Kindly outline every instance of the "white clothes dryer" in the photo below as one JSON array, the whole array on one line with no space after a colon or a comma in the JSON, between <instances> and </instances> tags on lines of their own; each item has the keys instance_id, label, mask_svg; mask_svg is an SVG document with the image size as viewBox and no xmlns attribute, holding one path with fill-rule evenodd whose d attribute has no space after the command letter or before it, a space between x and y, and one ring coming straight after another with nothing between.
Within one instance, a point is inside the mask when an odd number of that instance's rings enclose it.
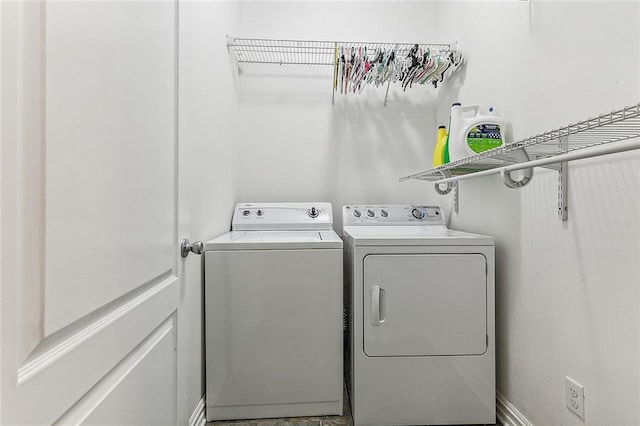
<instances>
[{"instance_id":1,"label":"white clothes dryer","mask_svg":"<svg viewBox=\"0 0 640 426\"><path fill-rule=\"evenodd\" d=\"M205 284L206 390L207 420L264 418L327 415L341 415L343 407L343 304L342 241L333 230L332 209L329 203L243 203L237 205L233 216L232 231L205 244Z\"/></svg>"},{"instance_id":2,"label":"white clothes dryer","mask_svg":"<svg viewBox=\"0 0 640 426\"><path fill-rule=\"evenodd\" d=\"M343 206L343 230L345 245L345 301L349 314L346 342L345 369L355 425L494 424L495 420L494 242L492 237L449 230L440 207L398 205L358 206Z\"/></svg>"}]
</instances>

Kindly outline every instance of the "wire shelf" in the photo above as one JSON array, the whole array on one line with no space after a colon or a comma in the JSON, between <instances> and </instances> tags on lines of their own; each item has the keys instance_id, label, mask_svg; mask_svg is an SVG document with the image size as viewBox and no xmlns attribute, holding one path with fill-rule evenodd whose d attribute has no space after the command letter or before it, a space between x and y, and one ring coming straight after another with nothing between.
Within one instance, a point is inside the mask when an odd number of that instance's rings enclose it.
<instances>
[{"instance_id":1,"label":"wire shelf","mask_svg":"<svg viewBox=\"0 0 640 426\"><path fill-rule=\"evenodd\" d=\"M333 73L332 96L332 105L335 105L336 91L342 94L359 93L367 86L386 87L384 106L386 106L391 83L399 83L405 90L415 84L431 84L435 88L444 81L445 77L455 71L463 61L462 55L457 50L457 44L416 43L385 43L379 42L300 40L241 38L227 37L227 44L241 72L246 64L254 64L274 66L289 66L289 72L302 71L301 67L320 67Z\"/></svg>"},{"instance_id":2,"label":"wire shelf","mask_svg":"<svg viewBox=\"0 0 640 426\"><path fill-rule=\"evenodd\" d=\"M234 54L238 64L267 64L290 65L323 65L330 66L334 64L335 49L334 42L321 41L283 40L255 39L249 39L233 38L228 44L228 46Z\"/></svg>"},{"instance_id":3,"label":"wire shelf","mask_svg":"<svg viewBox=\"0 0 640 426\"><path fill-rule=\"evenodd\" d=\"M331 66L335 65L335 56L336 48L343 46L358 48L365 48L373 54L378 49L393 49L400 55L407 55L413 47L417 44L424 49L429 49L439 55L447 55L451 49L451 44L399 43L364 42L352 41L323 41L301 40L271 39L239 38L227 37L227 45L233 53L238 64L266 64L289 65L314 65Z\"/></svg>"},{"instance_id":4,"label":"wire shelf","mask_svg":"<svg viewBox=\"0 0 640 426\"><path fill-rule=\"evenodd\" d=\"M549 159L568 153L606 144L613 144L634 138L640 137L640 103L630 106L549 131L491 150L434 168L400 178L400 181L415 179L430 181L438 181L452 176L471 175L475 173L523 162L521 154L523 150L527 153L530 160ZM546 165L550 168L559 169L558 163L565 161L560 158L556 164Z\"/></svg>"}]
</instances>

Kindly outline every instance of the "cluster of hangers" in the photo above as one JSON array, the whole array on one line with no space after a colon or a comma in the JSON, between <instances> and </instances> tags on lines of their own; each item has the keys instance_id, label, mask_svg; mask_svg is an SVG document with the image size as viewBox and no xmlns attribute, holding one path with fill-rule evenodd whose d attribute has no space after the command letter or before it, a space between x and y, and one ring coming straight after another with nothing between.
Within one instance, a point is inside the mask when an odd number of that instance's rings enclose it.
<instances>
[{"instance_id":1,"label":"cluster of hangers","mask_svg":"<svg viewBox=\"0 0 640 426\"><path fill-rule=\"evenodd\" d=\"M416 44L409 49L402 50L394 48L368 48L364 46L335 46L334 79L334 90L344 94L361 92L366 85L372 85L378 87L386 83L400 83L405 91L414 84L432 84L435 88L445 79L445 73L458 67L463 61L462 55L456 51L448 51L442 54L438 48L422 47Z\"/></svg>"}]
</instances>

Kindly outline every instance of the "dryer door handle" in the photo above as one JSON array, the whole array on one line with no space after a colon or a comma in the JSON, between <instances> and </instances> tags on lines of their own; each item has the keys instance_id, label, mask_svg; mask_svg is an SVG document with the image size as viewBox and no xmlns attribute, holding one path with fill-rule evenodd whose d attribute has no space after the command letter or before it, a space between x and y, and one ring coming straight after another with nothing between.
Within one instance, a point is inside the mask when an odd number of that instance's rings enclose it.
<instances>
[{"instance_id":1,"label":"dryer door handle","mask_svg":"<svg viewBox=\"0 0 640 426\"><path fill-rule=\"evenodd\" d=\"M371 288L371 321L374 326L378 326L386 321L385 314L385 290L379 286L377 284Z\"/></svg>"}]
</instances>

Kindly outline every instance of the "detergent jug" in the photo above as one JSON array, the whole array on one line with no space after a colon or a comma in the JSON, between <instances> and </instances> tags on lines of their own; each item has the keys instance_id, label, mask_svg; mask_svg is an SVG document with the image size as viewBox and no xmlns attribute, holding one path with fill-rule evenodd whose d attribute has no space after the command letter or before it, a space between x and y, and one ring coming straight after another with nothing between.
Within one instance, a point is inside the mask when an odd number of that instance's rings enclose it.
<instances>
[{"instance_id":1,"label":"detergent jug","mask_svg":"<svg viewBox=\"0 0 640 426\"><path fill-rule=\"evenodd\" d=\"M493 108L489 108L489 114L483 114L479 106L467 106L463 107L459 102L452 105L450 120L448 149L450 162L453 162L492 149L499 147L505 144L504 132L506 127L504 119L494 113Z\"/></svg>"}]
</instances>

